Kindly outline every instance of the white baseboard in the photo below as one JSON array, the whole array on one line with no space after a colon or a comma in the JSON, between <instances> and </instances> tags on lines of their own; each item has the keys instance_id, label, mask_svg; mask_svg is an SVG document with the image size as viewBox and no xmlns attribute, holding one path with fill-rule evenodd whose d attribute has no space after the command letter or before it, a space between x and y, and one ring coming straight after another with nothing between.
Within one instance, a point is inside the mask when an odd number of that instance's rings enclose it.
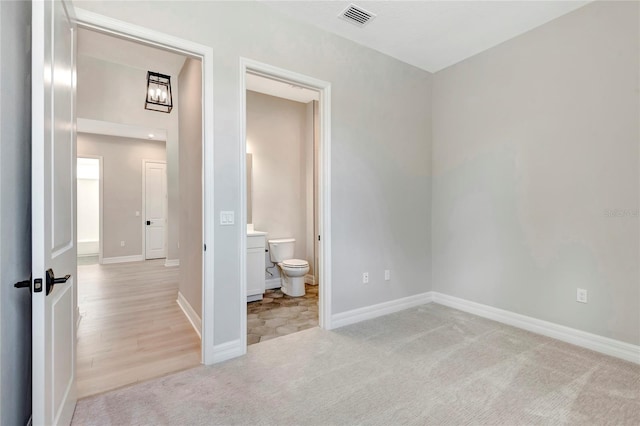
<instances>
[{"instance_id":1,"label":"white baseboard","mask_svg":"<svg viewBox=\"0 0 640 426\"><path fill-rule=\"evenodd\" d=\"M433 302L456 309L536 333L615 357L640 364L640 346L631 344L545 321L512 312L466 300L436 292L432 292Z\"/></svg>"},{"instance_id":2,"label":"white baseboard","mask_svg":"<svg viewBox=\"0 0 640 426\"><path fill-rule=\"evenodd\" d=\"M77 256L94 256L99 254L99 241L95 240L96 241L90 240L91 241L84 240L86 241L77 241Z\"/></svg>"},{"instance_id":3,"label":"white baseboard","mask_svg":"<svg viewBox=\"0 0 640 426\"><path fill-rule=\"evenodd\" d=\"M166 259L165 262L164 266L167 267L172 267L179 266L180 264L180 260L178 259Z\"/></svg>"},{"instance_id":4,"label":"white baseboard","mask_svg":"<svg viewBox=\"0 0 640 426\"><path fill-rule=\"evenodd\" d=\"M202 338L201 332L202 328L202 323L201 319L188 301L184 297L181 292L179 292L177 302L180 307L198 335L201 340Z\"/></svg>"},{"instance_id":5,"label":"white baseboard","mask_svg":"<svg viewBox=\"0 0 640 426\"><path fill-rule=\"evenodd\" d=\"M260 294L251 295L247 296L247 301L248 303L251 302L262 300L264 297L262 293Z\"/></svg>"},{"instance_id":6,"label":"white baseboard","mask_svg":"<svg viewBox=\"0 0 640 426\"><path fill-rule=\"evenodd\" d=\"M331 329L333 329L352 324L407 309L413 307L432 302L432 292L427 292L398 299L341 313L332 315L331 320Z\"/></svg>"},{"instance_id":7,"label":"white baseboard","mask_svg":"<svg viewBox=\"0 0 640 426\"><path fill-rule=\"evenodd\" d=\"M242 343L242 339L238 339L236 340L213 346L213 363L217 363L241 356L245 353Z\"/></svg>"},{"instance_id":8,"label":"white baseboard","mask_svg":"<svg viewBox=\"0 0 640 426\"><path fill-rule=\"evenodd\" d=\"M131 262L144 261L145 260L143 256L144 255L132 255L130 256L108 257L103 257L102 262L102 264L106 264L123 263Z\"/></svg>"},{"instance_id":9,"label":"white baseboard","mask_svg":"<svg viewBox=\"0 0 640 426\"><path fill-rule=\"evenodd\" d=\"M265 289L269 289L280 288L281 286L281 280L278 276L278 278L273 278L265 280Z\"/></svg>"},{"instance_id":10,"label":"white baseboard","mask_svg":"<svg viewBox=\"0 0 640 426\"><path fill-rule=\"evenodd\" d=\"M315 276L310 274L306 274L308 275L305 275L305 283L308 284L313 285L317 285L317 283L315 281Z\"/></svg>"}]
</instances>

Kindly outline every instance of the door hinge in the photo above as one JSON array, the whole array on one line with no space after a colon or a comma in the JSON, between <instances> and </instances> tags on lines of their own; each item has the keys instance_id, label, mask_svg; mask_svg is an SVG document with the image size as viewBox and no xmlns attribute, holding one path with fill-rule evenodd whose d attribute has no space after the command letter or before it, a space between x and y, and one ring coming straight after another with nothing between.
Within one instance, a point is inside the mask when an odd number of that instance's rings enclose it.
<instances>
[{"instance_id":1,"label":"door hinge","mask_svg":"<svg viewBox=\"0 0 640 426\"><path fill-rule=\"evenodd\" d=\"M321 238L319 234L318 237L318 241L321 241Z\"/></svg>"},{"instance_id":2,"label":"door hinge","mask_svg":"<svg viewBox=\"0 0 640 426\"><path fill-rule=\"evenodd\" d=\"M207 246L206 248L206 244L204 244L204 250L206 253Z\"/></svg>"}]
</instances>

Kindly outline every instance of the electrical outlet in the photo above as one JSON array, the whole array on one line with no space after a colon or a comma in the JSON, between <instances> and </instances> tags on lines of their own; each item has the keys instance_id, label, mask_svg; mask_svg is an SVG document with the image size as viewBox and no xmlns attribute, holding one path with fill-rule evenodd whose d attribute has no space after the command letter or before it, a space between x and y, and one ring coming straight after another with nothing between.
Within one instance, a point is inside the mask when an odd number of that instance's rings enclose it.
<instances>
[{"instance_id":1,"label":"electrical outlet","mask_svg":"<svg viewBox=\"0 0 640 426\"><path fill-rule=\"evenodd\" d=\"M121 247L124 247L125 245L125 241L121 241L120 244Z\"/></svg>"},{"instance_id":2,"label":"electrical outlet","mask_svg":"<svg viewBox=\"0 0 640 426\"><path fill-rule=\"evenodd\" d=\"M588 293L586 289L577 288L577 296L576 301L582 303L587 303L588 301Z\"/></svg>"},{"instance_id":3,"label":"electrical outlet","mask_svg":"<svg viewBox=\"0 0 640 426\"><path fill-rule=\"evenodd\" d=\"M369 283L369 276L368 272L364 272L362 275L362 280L364 284Z\"/></svg>"},{"instance_id":4,"label":"electrical outlet","mask_svg":"<svg viewBox=\"0 0 640 426\"><path fill-rule=\"evenodd\" d=\"M391 280L390 279L390 270L385 270L384 273L384 279L387 281Z\"/></svg>"}]
</instances>

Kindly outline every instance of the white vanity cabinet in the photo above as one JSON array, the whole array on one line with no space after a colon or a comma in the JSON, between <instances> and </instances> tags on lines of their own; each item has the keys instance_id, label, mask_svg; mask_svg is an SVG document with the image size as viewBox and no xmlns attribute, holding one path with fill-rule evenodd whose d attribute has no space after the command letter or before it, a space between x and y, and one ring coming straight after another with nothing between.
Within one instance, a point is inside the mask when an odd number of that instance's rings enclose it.
<instances>
[{"instance_id":1,"label":"white vanity cabinet","mask_svg":"<svg viewBox=\"0 0 640 426\"><path fill-rule=\"evenodd\" d=\"M262 233L255 231L247 235L247 300L248 301L262 300L265 290L265 261L266 233Z\"/></svg>"}]
</instances>

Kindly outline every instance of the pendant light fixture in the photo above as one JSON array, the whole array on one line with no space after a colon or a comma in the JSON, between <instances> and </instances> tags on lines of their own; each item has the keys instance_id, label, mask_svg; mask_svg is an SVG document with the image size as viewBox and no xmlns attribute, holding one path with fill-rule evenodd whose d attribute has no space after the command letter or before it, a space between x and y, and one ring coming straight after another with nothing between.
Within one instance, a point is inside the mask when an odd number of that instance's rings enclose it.
<instances>
[{"instance_id":1,"label":"pendant light fixture","mask_svg":"<svg viewBox=\"0 0 640 426\"><path fill-rule=\"evenodd\" d=\"M162 74L156 72L148 71L147 76L147 89L145 105L145 109L161 112L170 113L173 108L170 76Z\"/></svg>"}]
</instances>

